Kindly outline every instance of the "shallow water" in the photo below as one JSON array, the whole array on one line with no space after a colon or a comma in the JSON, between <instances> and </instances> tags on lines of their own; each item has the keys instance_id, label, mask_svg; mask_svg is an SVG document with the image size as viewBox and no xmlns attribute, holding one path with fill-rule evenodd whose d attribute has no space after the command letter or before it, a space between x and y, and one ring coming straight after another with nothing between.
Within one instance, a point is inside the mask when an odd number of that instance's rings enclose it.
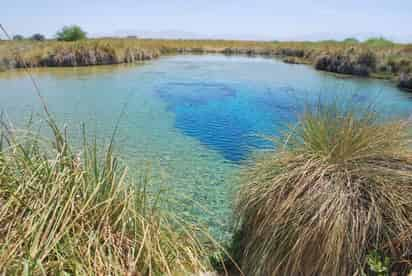
<instances>
[{"instance_id":1,"label":"shallow water","mask_svg":"<svg viewBox=\"0 0 412 276\"><path fill-rule=\"evenodd\" d=\"M273 59L206 55L167 57L141 65L127 66L107 66L80 68L33 69L34 75L51 110L60 123L68 126L74 140L79 136L80 122L85 122L89 130L97 135L100 141L107 143L123 109L124 113L120 120L117 140L118 151L128 166L132 175L147 167L152 167L152 181L185 196L189 207L185 211L203 218L217 235L223 233L231 214L230 203L231 189L236 186L240 165L252 151L272 146L257 135L277 135L288 123L293 123L304 102L314 101L321 97L332 97L349 99L353 104L371 103L384 115L407 117L412 111L412 95L401 91L388 82L356 78L344 79L314 70L308 66L285 64ZM23 126L32 113L36 119L42 118L40 104L29 80L22 72L0 72L0 108L5 111L6 117L19 127ZM197 203L205 207L208 211L196 207Z\"/></svg>"}]
</instances>

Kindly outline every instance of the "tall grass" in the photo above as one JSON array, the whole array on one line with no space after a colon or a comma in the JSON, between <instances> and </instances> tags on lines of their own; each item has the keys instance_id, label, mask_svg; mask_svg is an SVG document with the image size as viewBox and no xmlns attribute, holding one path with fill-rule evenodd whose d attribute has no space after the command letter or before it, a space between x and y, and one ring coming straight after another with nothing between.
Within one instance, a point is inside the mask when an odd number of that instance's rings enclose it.
<instances>
[{"instance_id":1,"label":"tall grass","mask_svg":"<svg viewBox=\"0 0 412 276\"><path fill-rule=\"evenodd\" d=\"M345 41L295 42L288 41L280 42L241 41L225 40L178 40L115 38L102 38L100 39L90 39L73 42L67 42L50 40L36 43L27 40L19 41L0 41L0 70L5 70L15 68L49 66L83 66L109 64L129 63L156 58L162 55L181 53L213 53L259 55L287 57L284 61L293 61L293 63L315 64L320 57L331 57L334 63L344 68L351 64L356 70L343 70L344 72L358 74L356 67L363 66L357 62L357 57L363 53L370 52L376 57L377 64L376 68L371 68L370 76L382 78L396 79L402 73L408 73L412 71L412 46L405 44L396 44L381 38L372 39L362 43L354 43L350 40ZM334 71L341 72L342 68Z\"/></svg>"},{"instance_id":2,"label":"tall grass","mask_svg":"<svg viewBox=\"0 0 412 276\"><path fill-rule=\"evenodd\" d=\"M60 131L54 121L49 121L54 137L52 144L47 144L36 135L17 135L15 131L3 123L2 132L0 136L0 273L7 275L56 275L60 274L87 275L186 275L210 269L208 255L215 244L208 234L196 225L184 221L177 216L164 210L159 203L168 200L161 195L150 193L145 178L138 183L131 183L126 176L127 168L122 168L113 153L113 145L110 144L104 156L99 158L96 143L89 144L85 138L81 153L75 153L70 146L65 132Z\"/></svg>"},{"instance_id":3,"label":"tall grass","mask_svg":"<svg viewBox=\"0 0 412 276\"><path fill-rule=\"evenodd\" d=\"M291 129L282 139L276 141L278 150L259 155L245 172L243 185L240 189L237 206L241 228L240 248L238 252L241 260L241 266L247 275L361 275L366 271L367 254L376 250L396 261L402 259L410 246L412 215L412 158L411 139L408 122L381 122L373 112L360 113L332 105L320 105L314 109L309 109L301 116L299 124Z\"/></svg>"}]
</instances>

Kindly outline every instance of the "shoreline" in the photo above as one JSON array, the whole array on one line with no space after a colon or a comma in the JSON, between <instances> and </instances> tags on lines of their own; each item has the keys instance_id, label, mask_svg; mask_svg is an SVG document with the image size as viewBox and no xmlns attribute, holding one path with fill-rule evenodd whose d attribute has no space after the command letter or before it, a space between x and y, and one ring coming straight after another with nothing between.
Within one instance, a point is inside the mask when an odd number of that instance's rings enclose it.
<instances>
[{"instance_id":1,"label":"shoreline","mask_svg":"<svg viewBox=\"0 0 412 276\"><path fill-rule=\"evenodd\" d=\"M166 56L182 54L213 54L255 56L259 56L278 59L289 64L300 64L311 65L314 69L342 75L389 80L395 83L400 89L411 92L412 88L412 45L397 45L379 48L362 45L339 43L302 43L297 42L291 43L284 42L278 43L258 42L222 41L147 40L113 39L109 40L93 39L76 42L63 42L49 41L42 43L30 42L21 44L8 41L0 43L0 70L5 71L27 67L31 68L42 67L80 67L106 65L128 64L156 59L162 56Z\"/></svg>"}]
</instances>

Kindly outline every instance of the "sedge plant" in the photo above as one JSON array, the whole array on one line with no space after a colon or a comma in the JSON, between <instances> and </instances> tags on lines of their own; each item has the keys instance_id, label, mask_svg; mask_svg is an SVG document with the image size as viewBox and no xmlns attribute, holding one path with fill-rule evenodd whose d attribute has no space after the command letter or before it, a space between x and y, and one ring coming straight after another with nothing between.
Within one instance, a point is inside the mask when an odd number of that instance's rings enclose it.
<instances>
[{"instance_id":1,"label":"sedge plant","mask_svg":"<svg viewBox=\"0 0 412 276\"><path fill-rule=\"evenodd\" d=\"M244 170L243 183L238 194L237 207L240 229L239 250L238 254L242 268L246 275L361 275L368 272L368 257L371 252L378 250L395 262L408 255L407 250L411 247L410 239L412 216L412 155L410 130L410 123L406 121L382 121L376 113L369 110L364 112L339 107L337 104L320 104L315 108L308 108L300 118L298 124L290 128L281 139L274 139L276 150L258 154Z\"/></svg>"},{"instance_id":2,"label":"sedge plant","mask_svg":"<svg viewBox=\"0 0 412 276\"><path fill-rule=\"evenodd\" d=\"M166 211L157 204L159 195L150 194L145 178L139 183L132 183L127 176L127 169L123 167L113 153L112 142L103 157L99 155L96 144L84 141L81 152L76 153L70 145L65 131L61 131L53 121L48 120L54 137L52 143L46 143L36 135L19 135L6 124L3 124L0 140L0 274L9 275L189 275L211 269L208 260L209 251L215 244L206 232L194 224L184 221L176 215Z\"/></svg>"}]
</instances>

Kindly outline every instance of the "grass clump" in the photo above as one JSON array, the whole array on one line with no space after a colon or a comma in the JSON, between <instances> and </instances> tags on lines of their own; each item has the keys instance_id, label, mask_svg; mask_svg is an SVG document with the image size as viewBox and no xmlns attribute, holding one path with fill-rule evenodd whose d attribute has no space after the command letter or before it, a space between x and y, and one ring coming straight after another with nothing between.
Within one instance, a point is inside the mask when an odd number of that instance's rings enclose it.
<instances>
[{"instance_id":1,"label":"grass clump","mask_svg":"<svg viewBox=\"0 0 412 276\"><path fill-rule=\"evenodd\" d=\"M277 151L261 154L245 172L244 183L240 190L237 206L239 212L242 238L239 242L241 250L241 266L246 275L361 275L368 270L368 257L375 249L394 260L400 260L402 255L410 248L410 228L412 221L412 154L408 122L381 122L372 111L361 114L331 105L320 105L315 109L310 109L301 116L299 124L288 132L277 144Z\"/></svg>"},{"instance_id":2,"label":"grass clump","mask_svg":"<svg viewBox=\"0 0 412 276\"><path fill-rule=\"evenodd\" d=\"M208 255L213 243L206 233L195 225L183 221L176 216L163 210L157 202L165 202L165 198L149 193L145 179L136 184L130 183L126 176L127 170L121 167L110 146L102 159L97 158L97 147L84 142L84 148L80 154L75 154L71 149L65 134L59 131L55 124L51 123L54 136L53 149L32 135L18 138L9 127L0 136L0 273L7 275L55 275L59 274L82 275L188 275L209 269Z\"/></svg>"}]
</instances>

